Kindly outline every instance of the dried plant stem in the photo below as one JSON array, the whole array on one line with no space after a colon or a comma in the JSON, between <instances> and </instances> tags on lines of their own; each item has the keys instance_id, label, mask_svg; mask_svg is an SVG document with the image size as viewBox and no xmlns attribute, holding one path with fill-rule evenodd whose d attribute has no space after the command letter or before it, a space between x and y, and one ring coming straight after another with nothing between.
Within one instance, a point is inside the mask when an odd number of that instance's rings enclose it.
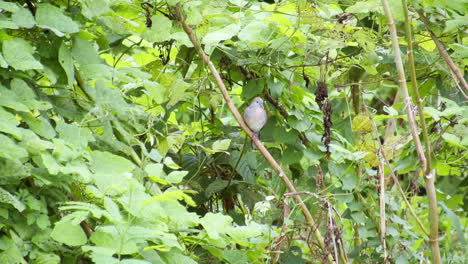
<instances>
[{"instance_id":1,"label":"dried plant stem","mask_svg":"<svg viewBox=\"0 0 468 264\"><path fill-rule=\"evenodd\" d=\"M178 18L179 22L197 51L203 61L208 67L218 86L225 100L227 105L234 117L241 127L252 140L262 154L272 167L278 173L290 192L297 192L295 187L278 164L265 147L254 134L247 125L231 99L220 75L214 65L204 51L191 28L185 22L185 17L181 10L178 6L175 6L176 17ZM317 226L315 221L307 207L300 196L293 196L300 207L308 223L312 228ZM314 232L314 237L321 250L325 252L325 247L323 237L317 228ZM334 263L332 256L328 254L327 259L332 263Z\"/></svg>"},{"instance_id":2,"label":"dried plant stem","mask_svg":"<svg viewBox=\"0 0 468 264\"><path fill-rule=\"evenodd\" d=\"M424 113L424 109L422 103L419 93L415 67L413 47L413 43L410 18L408 12L406 0L402 0L402 4L405 17L405 28L408 47L408 59L414 97L417 104L425 147L427 166L424 172L424 176L429 205L429 211L430 229L429 242L431 247L432 259L433 263L441 263L441 259L438 238L438 215L436 193L434 184L436 173L432 168L431 143L429 139ZM418 12L426 27L429 31L433 40L438 48L440 53L454 73L458 76L465 89L468 89L467 85L460 72L451 59L445 50L442 43L438 40L433 32L429 30L427 20L424 16L423 12L420 9Z\"/></svg>"},{"instance_id":3,"label":"dried plant stem","mask_svg":"<svg viewBox=\"0 0 468 264\"><path fill-rule=\"evenodd\" d=\"M460 71L451 58L445 49L444 45L443 44L436 36L433 31L429 29L429 23L427 19L424 14L423 10L416 10L419 15L421 20L424 24L436 46L438 48L439 52L449 67L451 71L455 74L465 90L468 91L468 85L466 81Z\"/></svg>"},{"instance_id":4,"label":"dried plant stem","mask_svg":"<svg viewBox=\"0 0 468 264\"><path fill-rule=\"evenodd\" d=\"M380 221L380 236L383 253L384 263L388 263L387 255L386 242L386 220L385 207L386 209L385 202L385 185L384 166L384 162L382 162L381 157L379 160L378 172L379 180L379 187L380 191L379 196ZM383 150L380 148L379 153ZM378 155L379 157L381 156L381 155L382 154Z\"/></svg>"}]
</instances>

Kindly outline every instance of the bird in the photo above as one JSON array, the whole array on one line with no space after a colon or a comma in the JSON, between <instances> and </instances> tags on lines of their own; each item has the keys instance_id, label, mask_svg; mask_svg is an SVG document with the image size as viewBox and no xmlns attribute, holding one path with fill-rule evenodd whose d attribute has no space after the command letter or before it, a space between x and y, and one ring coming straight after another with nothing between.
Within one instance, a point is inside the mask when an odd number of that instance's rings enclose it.
<instances>
[{"instance_id":1,"label":"bird","mask_svg":"<svg viewBox=\"0 0 468 264\"><path fill-rule=\"evenodd\" d=\"M259 97L255 97L249 106L245 109L244 114L244 119L250 129L254 132L254 136L259 139L259 134L258 134L262 128L263 128L267 121L267 114L264 107L263 103L264 103L263 99Z\"/></svg>"}]
</instances>

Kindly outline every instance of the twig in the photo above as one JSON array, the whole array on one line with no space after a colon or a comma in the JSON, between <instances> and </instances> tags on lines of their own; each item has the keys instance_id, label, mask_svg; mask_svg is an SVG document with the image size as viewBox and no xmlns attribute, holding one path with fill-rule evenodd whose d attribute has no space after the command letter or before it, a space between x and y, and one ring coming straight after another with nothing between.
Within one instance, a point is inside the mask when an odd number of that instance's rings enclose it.
<instances>
[{"instance_id":1,"label":"twig","mask_svg":"<svg viewBox=\"0 0 468 264\"><path fill-rule=\"evenodd\" d=\"M252 140L257 147L257 148L278 174L291 192L296 192L296 188L289 179L276 161L271 155L266 148L253 133L247 125L231 99L220 75L214 65L204 51L191 28L185 23L185 18L182 12L178 6L174 6L177 17L181 25L203 61L208 67L216 82L225 100L227 105L234 117L241 127ZM295 200L299 205L310 226L316 226L315 221L307 207L303 201L299 196L295 196ZM323 238L319 231L315 229L314 236L320 248L323 250L325 249ZM326 257L333 263L333 258L329 255Z\"/></svg>"},{"instance_id":2,"label":"twig","mask_svg":"<svg viewBox=\"0 0 468 264\"><path fill-rule=\"evenodd\" d=\"M429 27L429 23L427 19L424 14L423 10L416 10L419 15L421 20L424 24L436 46L438 48L439 52L449 67L455 74L465 90L468 91L468 85L466 81L460 71L451 58L445 49L445 48L442 42L438 39L434 33Z\"/></svg>"}]
</instances>

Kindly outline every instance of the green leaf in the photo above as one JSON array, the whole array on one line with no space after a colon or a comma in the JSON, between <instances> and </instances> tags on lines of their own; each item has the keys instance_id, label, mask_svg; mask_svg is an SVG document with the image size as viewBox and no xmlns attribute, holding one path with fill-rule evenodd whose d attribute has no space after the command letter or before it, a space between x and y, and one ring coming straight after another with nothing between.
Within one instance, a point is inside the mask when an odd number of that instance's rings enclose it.
<instances>
[{"instance_id":1,"label":"green leaf","mask_svg":"<svg viewBox=\"0 0 468 264\"><path fill-rule=\"evenodd\" d=\"M0 243L2 247L2 251L0 254L0 263L11 263L26 264L28 263L24 260L22 251L18 245L16 244L14 240L10 238L5 235L3 235L0 239Z\"/></svg>"},{"instance_id":2,"label":"green leaf","mask_svg":"<svg viewBox=\"0 0 468 264\"><path fill-rule=\"evenodd\" d=\"M39 135L47 139L51 139L55 137L56 133L54 129L49 122L49 121L41 116L37 117L32 116L30 113L20 113L20 115L32 131L33 131Z\"/></svg>"},{"instance_id":3,"label":"green leaf","mask_svg":"<svg viewBox=\"0 0 468 264\"><path fill-rule=\"evenodd\" d=\"M240 40L244 42L249 46L262 47L266 47L267 43L270 38L270 33L268 29L268 25L263 22L259 21L254 21L250 23L239 32L238 36Z\"/></svg>"},{"instance_id":4,"label":"green leaf","mask_svg":"<svg viewBox=\"0 0 468 264\"><path fill-rule=\"evenodd\" d=\"M131 240L131 237L127 236L128 229L125 233L119 232L116 226L112 225L110 226L102 226L94 232L90 239L96 246L110 248L114 249L116 253L123 254L132 254L138 252L138 248L135 242Z\"/></svg>"},{"instance_id":5,"label":"green leaf","mask_svg":"<svg viewBox=\"0 0 468 264\"><path fill-rule=\"evenodd\" d=\"M74 68L73 61L70 49L66 46L65 42L62 42L59 49L58 54L58 60L65 72L68 80L68 84L71 88L72 87L75 80L74 72Z\"/></svg>"},{"instance_id":6,"label":"green leaf","mask_svg":"<svg viewBox=\"0 0 468 264\"><path fill-rule=\"evenodd\" d=\"M161 42L169 40L171 37L171 32L172 22L167 17L158 14L151 17L152 22L153 26L151 28L147 28L145 32L142 35L143 38L149 42Z\"/></svg>"},{"instance_id":7,"label":"green leaf","mask_svg":"<svg viewBox=\"0 0 468 264\"><path fill-rule=\"evenodd\" d=\"M36 19L38 26L45 29L49 29L55 33L58 37L62 37L66 34L79 32L79 25L70 18L68 16L64 15L61 9L50 4L45 3L37 4Z\"/></svg>"},{"instance_id":8,"label":"green leaf","mask_svg":"<svg viewBox=\"0 0 468 264\"><path fill-rule=\"evenodd\" d=\"M9 12L15 12L19 10L20 8L16 3L6 2L2 0L1 2L0 0L0 10L3 10Z\"/></svg>"},{"instance_id":9,"label":"green leaf","mask_svg":"<svg viewBox=\"0 0 468 264\"><path fill-rule=\"evenodd\" d=\"M36 257L34 258L35 262L33 263L44 264L60 264L60 256L50 253L46 253L38 252Z\"/></svg>"},{"instance_id":10,"label":"green leaf","mask_svg":"<svg viewBox=\"0 0 468 264\"><path fill-rule=\"evenodd\" d=\"M1 53L0 54L0 67L5 68L9 67L8 66L8 64Z\"/></svg>"},{"instance_id":11,"label":"green leaf","mask_svg":"<svg viewBox=\"0 0 468 264\"><path fill-rule=\"evenodd\" d=\"M248 258L246 254L240 251L236 250L225 250L222 255L225 261L226 259L227 263L234 264L239 264L248 263Z\"/></svg>"},{"instance_id":12,"label":"green leaf","mask_svg":"<svg viewBox=\"0 0 468 264\"><path fill-rule=\"evenodd\" d=\"M73 37L72 50L72 55L74 59L78 62L78 64L82 66L90 64L98 64L102 63L102 61L99 56L96 47L93 42L83 39L78 36Z\"/></svg>"},{"instance_id":13,"label":"green leaf","mask_svg":"<svg viewBox=\"0 0 468 264\"><path fill-rule=\"evenodd\" d=\"M106 188L110 186L117 186L121 187L129 185L128 184L127 180L132 177L131 171L135 168L134 164L128 160L120 156L115 155L108 152L96 151L95 150L92 154L92 161L91 170L95 173L93 177L97 185L101 191L106 191Z\"/></svg>"},{"instance_id":14,"label":"green leaf","mask_svg":"<svg viewBox=\"0 0 468 264\"><path fill-rule=\"evenodd\" d=\"M352 122L352 131L355 132L360 132L364 133L371 132L373 129L372 123L370 117L365 115L359 115L355 117Z\"/></svg>"},{"instance_id":15,"label":"green leaf","mask_svg":"<svg viewBox=\"0 0 468 264\"><path fill-rule=\"evenodd\" d=\"M212 148L212 149L214 153L219 152L223 152L229 149L229 148L231 141L230 139L225 139L221 140L218 140L213 143Z\"/></svg>"},{"instance_id":16,"label":"green leaf","mask_svg":"<svg viewBox=\"0 0 468 264\"><path fill-rule=\"evenodd\" d=\"M4 157L5 158L14 160L18 159L22 159L28 157L28 155L27 151L23 148L17 145L13 140L6 136L2 134L0 134L0 147L1 145L0 152L0 157Z\"/></svg>"},{"instance_id":17,"label":"green leaf","mask_svg":"<svg viewBox=\"0 0 468 264\"><path fill-rule=\"evenodd\" d=\"M163 162L166 166L172 169L180 169L181 167L179 165L175 163L171 157L166 157Z\"/></svg>"},{"instance_id":18,"label":"green leaf","mask_svg":"<svg viewBox=\"0 0 468 264\"><path fill-rule=\"evenodd\" d=\"M346 9L346 12L353 13L367 13L379 11L380 12L382 11L381 2L378 0L371 0L367 1L359 1L350 6Z\"/></svg>"},{"instance_id":19,"label":"green leaf","mask_svg":"<svg viewBox=\"0 0 468 264\"><path fill-rule=\"evenodd\" d=\"M216 180L212 182L211 182L205 190L205 197L210 197L215 193L217 193L224 189L228 186L230 182L225 180Z\"/></svg>"},{"instance_id":20,"label":"green leaf","mask_svg":"<svg viewBox=\"0 0 468 264\"><path fill-rule=\"evenodd\" d=\"M173 171L166 176L166 180L170 183L176 184L180 183L183 179L188 173L188 171Z\"/></svg>"},{"instance_id":21,"label":"green leaf","mask_svg":"<svg viewBox=\"0 0 468 264\"><path fill-rule=\"evenodd\" d=\"M200 219L200 222L205 229L209 237L213 239L221 239L221 236L231 230L232 218L229 216L227 216L219 214L207 213L204 217Z\"/></svg>"},{"instance_id":22,"label":"green leaf","mask_svg":"<svg viewBox=\"0 0 468 264\"><path fill-rule=\"evenodd\" d=\"M3 49L2 49L5 60L14 68L19 70L43 69L42 65L39 61L35 59L33 55L34 49L26 40L15 38L17 39L5 40L3 42Z\"/></svg>"},{"instance_id":23,"label":"green leaf","mask_svg":"<svg viewBox=\"0 0 468 264\"><path fill-rule=\"evenodd\" d=\"M17 25L20 27L28 28L32 28L36 23L33 16L29 10L25 8L23 8L17 11L18 12L13 13L12 17L12 21Z\"/></svg>"},{"instance_id":24,"label":"green leaf","mask_svg":"<svg viewBox=\"0 0 468 264\"><path fill-rule=\"evenodd\" d=\"M80 225L73 224L68 221L61 221L56 223L54 228L50 234L51 238L61 243L63 243L69 246L79 246L84 245L87 241L86 235Z\"/></svg>"},{"instance_id":25,"label":"green leaf","mask_svg":"<svg viewBox=\"0 0 468 264\"><path fill-rule=\"evenodd\" d=\"M26 208L26 206L15 196L11 194L11 193L0 187L0 202L2 203L6 203L11 205L15 208L20 212L24 211Z\"/></svg>"},{"instance_id":26,"label":"green leaf","mask_svg":"<svg viewBox=\"0 0 468 264\"><path fill-rule=\"evenodd\" d=\"M218 44L220 41L227 40L231 38L239 32L240 28L241 27L237 24L231 24L227 26L215 31L210 32L206 34L202 41L202 43L206 45L211 46Z\"/></svg>"},{"instance_id":27,"label":"green leaf","mask_svg":"<svg viewBox=\"0 0 468 264\"><path fill-rule=\"evenodd\" d=\"M99 16L104 14L110 11L109 4L107 0L79 0L82 4L82 14L87 18L91 20L92 19Z\"/></svg>"}]
</instances>

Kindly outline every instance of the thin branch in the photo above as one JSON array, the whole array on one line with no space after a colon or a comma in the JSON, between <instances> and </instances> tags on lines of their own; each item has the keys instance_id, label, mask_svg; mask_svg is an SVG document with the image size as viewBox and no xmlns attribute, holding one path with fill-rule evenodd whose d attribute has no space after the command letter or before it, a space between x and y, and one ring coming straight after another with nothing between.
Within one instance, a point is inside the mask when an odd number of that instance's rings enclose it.
<instances>
[{"instance_id":1,"label":"thin branch","mask_svg":"<svg viewBox=\"0 0 468 264\"><path fill-rule=\"evenodd\" d=\"M214 65L204 51L191 28L185 23L185 18L182 12L178 6L175 6L176 15L181 25L203 61L207 65L219 88L225 100L227 105L234 117L241 127L252 140L259 150L277 173L278 173L281 178L291 192L296 192L296 188L289 179L276 161L271 155L266 148L253 133L247 125L231 99L220 75ZM307 207L303 201L299 196L294 196L310 226L316 226L315 221ZM320 248L324 251L325 247L323 238L319 231L315 229L314 236ZM334 263L333 259L329 254L327 257L329 261Z\"/></svg>"},{"instance_id":2,"label":"thin branch","mask_svg":"<svg viewBox=\"0 0 468 264\"><path fill-rule=\"evenodd\" d=\"M451 70L453 72L454 72L460 82L465 90L468 91L468 85L466 81L460 71L451 58L445 49L445 48L442 42L438 39L434 33L429 27L429 23L427 19L424 14L423 10L416 10L419 15L421 20L424 24L436 46L438 48L439 52Z\"/></svg>"}]
</instances>

